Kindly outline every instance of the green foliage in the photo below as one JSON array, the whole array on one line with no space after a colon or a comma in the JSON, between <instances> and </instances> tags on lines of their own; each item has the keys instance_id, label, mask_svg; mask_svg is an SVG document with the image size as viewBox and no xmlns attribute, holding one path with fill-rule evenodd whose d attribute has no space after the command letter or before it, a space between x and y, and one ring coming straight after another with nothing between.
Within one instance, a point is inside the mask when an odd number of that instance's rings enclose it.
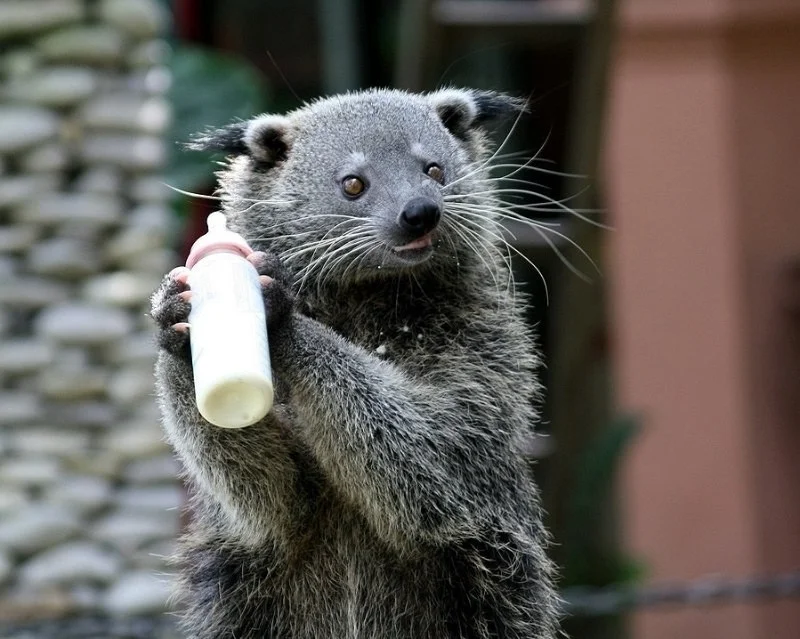
<instances>
[{"instance_id":1,"label":"green foliage","mask_svg":"<svg viewBox=\"0 0 800 639\"><path fill-rule=\"evenodd\" d=\"M586 447L579 463L568 508L564 544L566 554L561 586L588 585L601 586L613 583L622 583L634 581L641 577L643 569L635 560L624 555L609 555L607 549L602 551L594 546L602 535L601 531L611 519L609 509L614 500L613 489L617 473L623 457L639 430L638 420L632 416L624 416L617 419Z\"/></svg>"},{"instance_id":2,"label":"green foliage","mask_svg":"<svg viewBox=\"0 0 800 639\"><path fill-rule=\"evenodd\" d=\"M209 127L221 126L237 119L245 119L265 110L267 103L267 87L263 78L253 66L244 60L212 50L176 43L171 62L173 84L169 95L174 111L173 125L167 136L167 140L172 146L167 175L167 184L186 190L202 187L212 181L214 168L213 155L209 153L187 152L179 145L189 140L192 135Z\"/></svg>"}]
</instances>

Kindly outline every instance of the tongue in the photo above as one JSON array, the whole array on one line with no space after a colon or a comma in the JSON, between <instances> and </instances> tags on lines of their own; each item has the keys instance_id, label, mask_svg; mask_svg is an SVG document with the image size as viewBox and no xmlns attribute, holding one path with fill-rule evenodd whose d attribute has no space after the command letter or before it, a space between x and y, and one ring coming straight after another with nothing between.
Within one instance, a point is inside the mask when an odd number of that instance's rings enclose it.
<instances>
[{"instance_id":1,"label":"tongue","mask_svg":"<svg viewBox=\"0 0 800 639\"><path fill-rule=\"evenodd\" d=\"M425 248L431 246L431 238L430 234L427 234L405 245L392 248L396 252L400 252L408 250L419 249Z\"/></svg>"}]
</instances>

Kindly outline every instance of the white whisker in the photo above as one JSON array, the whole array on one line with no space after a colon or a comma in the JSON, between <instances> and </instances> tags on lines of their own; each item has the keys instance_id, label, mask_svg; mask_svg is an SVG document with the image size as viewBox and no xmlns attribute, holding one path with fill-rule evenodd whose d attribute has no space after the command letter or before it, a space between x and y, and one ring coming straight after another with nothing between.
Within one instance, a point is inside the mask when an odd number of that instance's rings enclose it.
<instances>
[{"instance_id":1,"label":"white whisker","mask_svg":"<svg viewBox=\"0 0 800 639\"><path fill-rule=\"evenodd\" d=\"M540 227L537 223L520 216L513 216L502 213L498 213L499 216L505 219L517 221L525 224L536 232L548 245L554 252L565 266L574 274L584 281L591 282L592 280L585 274L572 264L558 247L545 233L545 231L549 232L564 240L577 249L587 260L591 264L598 274L602 276L602 273L598 266L585 250L576 243L573 239L566 235L547 227ZM483 216L479 213L464 210L460 210L460 215L473 216L483 220ZM511 233L506 229L509 234Z\"/></svg>"}]
</instances>

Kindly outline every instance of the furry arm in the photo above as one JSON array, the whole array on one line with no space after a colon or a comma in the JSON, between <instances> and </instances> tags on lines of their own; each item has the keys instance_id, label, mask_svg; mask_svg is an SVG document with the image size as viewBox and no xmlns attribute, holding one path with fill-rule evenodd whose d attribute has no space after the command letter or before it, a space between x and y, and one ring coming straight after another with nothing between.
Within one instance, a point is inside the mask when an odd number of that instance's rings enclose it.
<instances>
[{"instance_id":1,"label":"furry arm","mask_svg":"<svg viewBox=\"0 0 800 639\"><path fill-rule=\"evenodd\" d=\"M462 371L443 370L416 381L396 367L343 338L329 328L305 316L295 315L292 326L273 351L275 374L283 377L290 394L289 402L296 417L297 435L304 441L335 488L358 509L380 536L400 550L422 542L440 543L475 536L501 524L496 520L516 521L513 511L523 507L526 491L519 485L527 478L520 459L510 450L527 416L515 405L510 405L501 398L515 397L515 388L503 393L494 387L503 376L472 359L468 376ZM434 383L436 374L451 376L446 394ZM504 382L509 384L529 371L509 371ZM463 379L457 392L453 392L454 379Z\"/></svg>"}]
</instances>

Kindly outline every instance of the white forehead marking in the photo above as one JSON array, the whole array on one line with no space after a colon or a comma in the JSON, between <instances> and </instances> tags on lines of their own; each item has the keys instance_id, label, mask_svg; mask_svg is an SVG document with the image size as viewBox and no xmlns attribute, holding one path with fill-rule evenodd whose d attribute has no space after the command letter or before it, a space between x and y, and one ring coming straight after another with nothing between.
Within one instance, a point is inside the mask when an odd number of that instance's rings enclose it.
<instances>
[{"instance_id":1,"label":"white forehead marking","mask_svg":"<svg viewBox=\"0 0 800 639\"><path fill-rule=\"evenodd\" d=\"M366 163L366 155L362 152L357 151L351 153L349 160L354 164L359 165Z\"/></svg>"},{"instance_id":2,"label":"white forehead marking","mask_svg":"<svg viewBox=\"0 0 800 639\"><path fill-rule=\"evenodd\" d=\"M423 156L424 154L424 149L421 143L420 142L416 142L412 145L411 149L412 153L417 156Z\"/></svg>"}]
</instances>

